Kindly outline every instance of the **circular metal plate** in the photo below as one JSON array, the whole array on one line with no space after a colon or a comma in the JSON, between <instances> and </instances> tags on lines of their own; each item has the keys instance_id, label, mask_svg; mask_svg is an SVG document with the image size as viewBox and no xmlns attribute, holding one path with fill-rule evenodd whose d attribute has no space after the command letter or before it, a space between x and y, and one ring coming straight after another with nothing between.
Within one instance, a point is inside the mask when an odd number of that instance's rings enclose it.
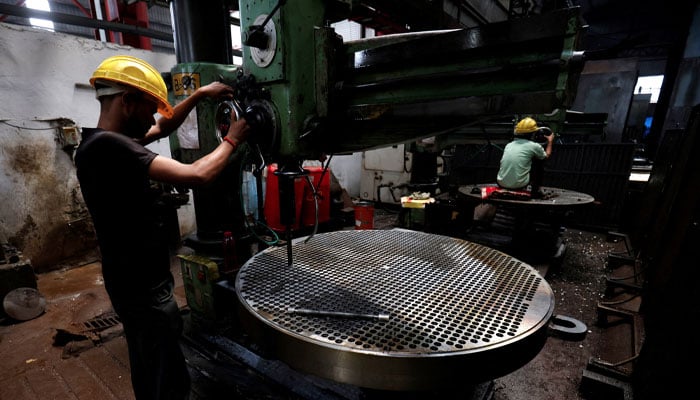
<instances>
[{"instance_id":1,"label":"circular metal plate","mask_svg":"<svg viewBox=\"0 0 700 400\"><path fill-rule=\"evenodd\" d=\"M596 200L593 196L583 193L565 189L543 186L541 189L545 196L544 198L523 200L494 198L490 198L486 201L497 203L514 204L540 206L572 206L592 203ZM485 187L496 186L495 182L494 184L479 184L462 186L458 189L461 194L476 199L482 200L481 189Z\"/></svg>"},{"instance_id":2,"label":"circular metal plate","mask_svg":"<svg viewBox=\"0 0 700 400\"><path fill-rule=\"evenodd\" d=\"M289 266L285 247L270 248L252 257L241 269L236 280L236 293L244 309L243 318L251 334L283 361L300 370L340 382L383 390L424 390L440 386L482 382L509 373L525 364L536 355L544 344L547 324L553 312L554 302L551 288L535 269L503 253L475 243L448 237L406 230L352 230L317 234L307 242L300 239L293 244L293 263Z\"/></svg>"}]
</instances>

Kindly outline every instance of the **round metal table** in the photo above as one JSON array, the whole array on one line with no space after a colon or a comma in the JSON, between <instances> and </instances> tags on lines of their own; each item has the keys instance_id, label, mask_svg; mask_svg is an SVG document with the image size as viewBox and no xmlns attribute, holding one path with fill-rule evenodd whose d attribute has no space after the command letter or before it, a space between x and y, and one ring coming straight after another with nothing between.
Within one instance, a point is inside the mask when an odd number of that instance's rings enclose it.
<instances>
[{"instance_id":1,"label":"round metal table","mask_svg":"<svg viewBox=\"0 0 700 400\"><path fill-rule=\"evenodd\" d=\"M547 337L547 326L554 309L554 298L550 286L534 268L502 252L474 243L444 236L400 229L340 231L318 234L307 241L303 237L293 243L293 263L289 265L285 248L273 247L258 253L245 263L236 278L235 291L241 306L241 319L246 330L260 346L295 369L335 381L380 390L412 391L481 383L512 372L529 362L541 349Z\"/></svg>"},{"instance_id":2,"label":"round metal table","mask_svg":"<svg viewBox=\"0 0 700 400\"><path fill-rule=\"evenodd\" d=\"M498 207L498 212L501 216L500 220L511 224L500 226L502 232L510 228L510 240L507 245L499 248L519 258L535 264L547 263L553 258L557 258L563 255L565 247L560 238L562 222L569 218L573 209L586 205L592 205L595 200L593 196L576 191L546 186L540 187L545 197L541 198L505 198L505 196L491 196L486 199L482 198L482 189L497 186L495 183L466 185L459 187L459 194L465 197L470 204L488 203ZM478 238L471 238L478 241Z\"/></svg>"},{"instance_id":3,"label":"round metal table","mask_svg":"<svg viewBox=\"0 0 700 400\"><path fill-rule=\"evenodd\" d=\"M592 203L595 201L594 197L584 193L570 190L552 187L541 187L542 191L546 197L539 199L529 199L525 200L515 199L507 199L494 197L486 199L482 199L481 188L493 186L496 184L476 184L462 186L458 189L460 193L471 198L481 200L497 203L510 204L540 206L572 206Z\"/></svg>"}]
</instances>

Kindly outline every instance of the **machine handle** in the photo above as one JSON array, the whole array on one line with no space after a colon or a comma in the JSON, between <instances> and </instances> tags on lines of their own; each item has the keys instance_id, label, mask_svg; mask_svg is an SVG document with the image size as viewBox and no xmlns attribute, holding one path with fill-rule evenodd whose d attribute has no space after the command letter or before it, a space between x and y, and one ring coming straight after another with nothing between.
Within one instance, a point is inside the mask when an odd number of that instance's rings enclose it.
<instances>
[{"instance_id":1,"label":"machine handle","mask_svg":"<svg viewBox=\"0 0 700 400\"><path fill-rule=\"evenodd\" d=\"M219 142L222 142L224 137L226 136L231 123L231 113L235 114L235 120L240 119L244 114L243 110L239 103L234 99L221 102L218 107L215 115L216 127L216 135Z\"/></svg>"}]
</instances>

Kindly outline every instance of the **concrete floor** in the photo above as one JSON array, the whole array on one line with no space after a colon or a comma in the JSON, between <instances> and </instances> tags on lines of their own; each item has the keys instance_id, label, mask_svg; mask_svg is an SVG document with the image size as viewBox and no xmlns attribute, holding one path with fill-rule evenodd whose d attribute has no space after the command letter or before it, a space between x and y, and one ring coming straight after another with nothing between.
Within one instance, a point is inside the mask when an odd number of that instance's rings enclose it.
<instances>
[{"instance_id":1,"label":"concrete floor","mask_svg":"<svg viewBox=\"0 0 700 400\"><path fill-rule=\"evenodd\" d=\"M95 317L111 312L111 307L102 283L99 262L94 262L83 266L65 271L57 271L38 275L38 288L47 301L46 312L33 320L13 323L8 322L0 327L0 356L4 362L0 375L0 398L21 400L50 398L57 399L132 399L133 395L130 384L127 352L124 338L120 335L97 346L88 348L74 356L64 355L65 346L54 346L54 340L59 330L78 332L83 330L83 323Z\"/></svg>"},{"instance_id":2,"label":"concrete floor","mask_svg":"<svg viewBox=\"0 0 700 400\"><path fill-rule=\"evenodd\" d=\"M126 345L119 324L101 331L100 336L86 328L85 322L95 318L110 317L111 308L101 280L99 261L94 260L79 267L42 274L38 278L38 288L47 300L46 312L37 318L22 322L4 321L0 326L0 358L3 366L0 370L0 399L16 400L35 399L134 399L130 384ZM564 261L555 271L547 272L547 279L555 292L557 313L579 319L589 326L588 336L583 341L572 341L551 337L538 356L518 371L461 394L457 398L487 400L565 400L596 399L580 391L582 373L589 358L600 356L602 342L613 343L601 340L602 328L595 327L596 304L603 297L600 279L608 252L619 247L598 233L568 230L563 235L568 248ZM202 341L190 337L183 340L193 380L193 399L351 399L388 398L386 393L379 395L328 382L297 373L280 363L260 357L244 346L229 342L218 347L210 341ZM173 257L173 272L177 281L176 296L187 322L189 314L178 259ZM395 222L396 214L378 216L377 224L389 227Z\"/></svg>"}]
</instances>

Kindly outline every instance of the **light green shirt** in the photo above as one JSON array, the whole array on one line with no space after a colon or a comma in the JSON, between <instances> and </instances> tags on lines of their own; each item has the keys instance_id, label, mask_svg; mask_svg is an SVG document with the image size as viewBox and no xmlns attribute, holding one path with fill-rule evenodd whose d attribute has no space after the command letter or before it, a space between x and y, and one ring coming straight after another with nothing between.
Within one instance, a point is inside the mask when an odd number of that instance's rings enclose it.
<instances>
[{"instance_id":1,"label":"light green shirt","mask_svg":"<svg viewBox=\"0 0 700 400\"><path fill-rule=\"evenodd\" d=\"M530 178L530 172L533 158L537 158L541 160L546 158L546 152L542 145L527 139L516 138L505 146L503 155L500 162L500 168L497 175L497 181L500 186L510 189L519 189L524 188L529 184Z\"/></svg>"}]
</instances>

